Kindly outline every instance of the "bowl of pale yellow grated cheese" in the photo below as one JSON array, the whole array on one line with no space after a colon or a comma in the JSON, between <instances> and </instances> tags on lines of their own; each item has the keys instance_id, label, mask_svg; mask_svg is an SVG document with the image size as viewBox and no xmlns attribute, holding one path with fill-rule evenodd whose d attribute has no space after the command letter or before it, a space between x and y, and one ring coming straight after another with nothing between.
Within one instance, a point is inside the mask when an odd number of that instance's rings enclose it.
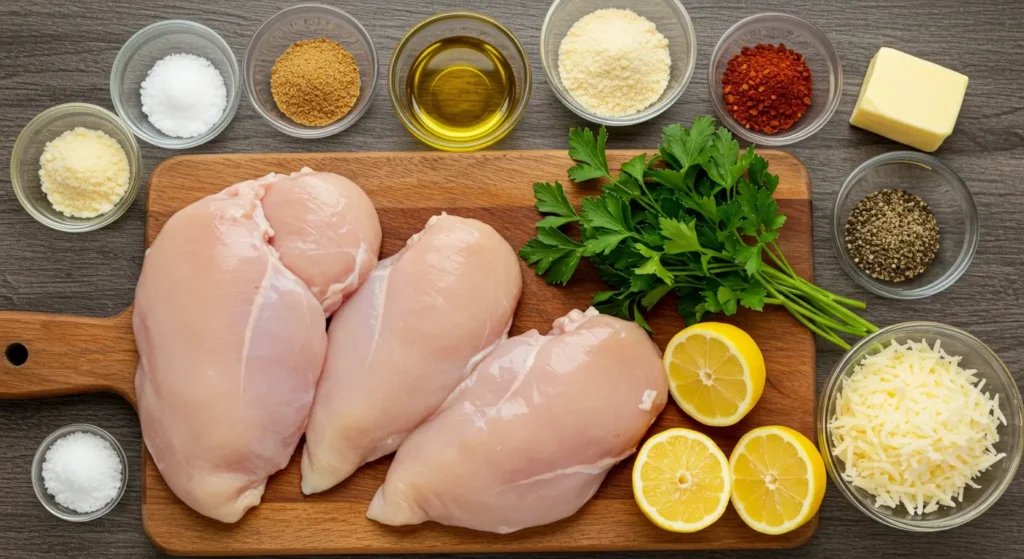
<instances>
[{"instance_id":1,"label":"bowl of pale yellow grated cheese","mask_svg":"<svg viewBox=\"0 0 1024 559\"><path fill-rule=\"evenodd\" d=\"M1013 480L1023 454L1022 421L1024 406L1014 378L993 350L972 335L951 326L928 322L912 322L889 326L864 339L840 360L821 394L817 414L818 442L827 470L840 492L866 515L888 526L910 531L929 532L953 528L974 519L993 506Z\"/></svg>"},{"instance_id":2,"label":"bowl of pale yellow grated cheese","mask_svg":"<svg viewBox=\"0 0 1024 559\"><path fill-rule=\"evenodd\" d=\"M141 154L136 140L124 122L113 113L97 106L83 103L69 103L47 109L29 122L18 136L12 151L10 168L12 184L19 202L31 216L44 225L65 232L84 232L96 230L114 222L129 209L137 195L141 180Z\"/></svg>"},{"instance_id":3,"label":"bowl of pale yellow grated cheese","mask_svg":"<svg viewBox=\"0 0 1024 559\"><path fill-rule=\"evenodd\" d=\"M542 26L540 42L541 59L547 80L554 93L566 107L589 121L610 126L623 126L641 123L661 114L678 100L692 77L696 60L696 43L693 25L683 5L677 0L556 0L551 6Z\"/></svg>"}]
</instances>

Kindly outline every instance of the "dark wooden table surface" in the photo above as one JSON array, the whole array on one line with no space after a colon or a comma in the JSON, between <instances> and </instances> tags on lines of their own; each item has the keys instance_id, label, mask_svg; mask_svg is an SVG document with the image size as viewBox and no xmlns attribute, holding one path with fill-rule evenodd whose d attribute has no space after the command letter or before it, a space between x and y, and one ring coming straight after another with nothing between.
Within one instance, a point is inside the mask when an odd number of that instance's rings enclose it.
<instances>
[{"instance_id":1,"label":"dark wooden table surface","mask_svg":"<svg viewBox=\"0 0 1024 559\"><path fill-rule=\"evenodd\" d=\"M711 112L706 81L707 60L717 39L733 22L758 12L779 11L804 17L824 29L841 56L845 75L842 104L831 122L813 138L788 148L807 164L812 178L815 203L815 264L817 280L827 288L869 300L868 318L881 325L914 319L936 320L968 329L993 347L1021 380L1024 373L1024 294L1021 225L1024 221L1024 9L1021 0L847 0L755 1L686 0L698 37L698 63L693 79L681 100L662 116L637 127L613 130L609 147L649 149L656 145L662 126ZM936 154L965 177L978 203L983 237L972 267L958 283L939 296L918 302L882 301L859 289L840 269L828 234L831 202L845 177L862 161L900 146L847 125L868 60L881 45L897 48L968 74L971 81L955 133ZM37 113L55 104L78 100L112 108L108 86L110 68L120 45L141 27L160 20L177 18L198 21L221 33L240 59L255 27L289 2L153 0L47 1L0 1L0 151L5 162L20 129ZM40 441L55 428L74 422L94 423L110 431L124 444L133 474L139 472L140 436L137 417L129 405L111 394L28 401L0 401L0 558L105 557L134 559L161 555L148 543L141 526L139 477L133 476L122 503L105 518L79 526L52 518L36 501L29 478L31 459ZM103 316L120 312L131 301L143 254L144 191L124 218L101 231L78 235L58 233L35 222L17 203L6 172L0 174L0 310L24 310ZM910 534L883 527L859 513L830 486L816 536L803 548L779 553L709 553L701 556L718 558L821 557L844 559L875 557L1024 558L1024 481L1018 479L997 505L970 525L941 534ZM544 80L538 54L539 32L549 2L490 0L351 0L340 4L366 26L384 62L399 38L414 22L439 11L471 8L508 23L526 46L534 67L533 97L523 121L496 149L564 148L567 128L583 123L558 102ZM243 100L233 123L215 140L187 153L424 150L399 124L388 103L382 71L371 110L358 124L340 135L317 141L295 140L274 130ZM819 343L819 382L838 359L840 351ZM176 153L142 144L145 170Z\"/></svg>"}]
</instances>

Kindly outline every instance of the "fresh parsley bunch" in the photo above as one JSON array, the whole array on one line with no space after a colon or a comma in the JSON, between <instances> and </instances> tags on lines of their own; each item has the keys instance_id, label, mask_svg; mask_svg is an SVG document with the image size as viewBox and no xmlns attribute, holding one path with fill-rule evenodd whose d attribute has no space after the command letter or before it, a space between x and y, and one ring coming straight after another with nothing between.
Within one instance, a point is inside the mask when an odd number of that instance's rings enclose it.
<instances>
[{"instance_id":1,"label":"fresh parsley bunch","mask_svg":"<svg viewBox=\"0 0 1024 559\"><path fill-rule=\"evenodd\" d=\"M609 171L605 150L607 132L602 126L596 138L589 129L570 129L569 155L576 163L567 173L574 182L605 179L602 195L584 198L580 213L570 204L560 183L534 183L536 207L545 216L537 225L537 234L519 253L550 284L567 284L584 257L596 267L603 281L614 289L594 294L594 304L601 312L631 320L650 330L643 314L671 292L677 296L678 311L691 324L711 313L733 314L742 306L759 312L767 304L782 305L811 331L844 348L850 347L837 333L863 336L878 329L849 309L865 309L864 303L835 295L797 276L776 243L785 219L772 196L778 184L779 176L768 173L768 163L750 148L742 152L727 128L716 128L711 117L697 118L689 129L676 124L665 127L657 155L640 154L622 165L617 177ZM571 223L579 224L580 240L572 239L560 229Z\"/></svg>"}]
</instances>

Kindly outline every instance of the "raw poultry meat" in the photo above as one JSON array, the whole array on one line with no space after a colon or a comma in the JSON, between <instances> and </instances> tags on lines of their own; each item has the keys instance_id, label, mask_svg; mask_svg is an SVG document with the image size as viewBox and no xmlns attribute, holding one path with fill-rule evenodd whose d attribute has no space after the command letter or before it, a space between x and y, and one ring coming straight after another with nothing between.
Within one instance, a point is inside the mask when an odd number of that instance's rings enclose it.
<instances>
[{"instance_id":1,"label":"raw poultry meat","mask_svg":"<svg viewBox=\"0 0 1024 559\"><path fill-rule=\"evenodd\" d=\"M335 314L330 325L328 354L307 431L302 460L302 491L309 494L326 490L350 476L360 465L395 451L406 436L435 411L472 370L474 365L507 335L521 291L521 274L517 256L505 240L491 227L475 220L440 214L430 219L423 231L411 238L401 252L381 262L361 289Z\"/></svg>"},{"instance_id":2,"label":"raw poultry meat","mask_svg":"<svg viewBox=\"0 0 1024 559\"><path fill-rule=\"evenodd\" d=\"M376 265L381 241L381 228L375 208L369 198L355 183L337 174L304 170L291 176L274 178L262 201L263 211L274 232L271 243L278 252L282 263L304 281L323 306L325 314L331 315L351 293L364 282Z\"/></svg>"},{"instance_id":3,"label":"raw poultry meat","mask_svg":"<svg viewBox=\"0 0 1024 559\"><path fill-rule=\"evenodd\" d=\"M594 495L610 468L632 453L667 401L667 385L658 350L645 331L634 323L590 311L573 311L555 322L551 333L543 337L535 329L502 342L455 391L440 410L406 439L393 460L385 482L371 501L367 517L388 525L407 525L430 521L502 534L555 521L572 515Z\"/></svg>"},{"instance_id":4,"label":"raw poultry meat","mask_svg":"<svg viewBox=\"0 0 1024 559\"><path fill-rule=\"evenodd\" d=\"M276 175L235 185L184 208L168 221L146 255L135 298L133 325L140 358L135 381L139 414L145 442L164 479L177 496L199 513L224 522L234 522L260 501L268 476L286 466L305 428L328 345L323 301L336 297L358 283L361 270L374 267L381 230L372 206L359 189L341 178L306 171L287 177ZM340 255L345 264L331 267L329 273L304 274L303 250L310 252L315 267L318 251ZM277 224L288 233L280 256L272 245ZM316 295L302 279L307 278L324 289Z\"/></svg>"}]
</instances>

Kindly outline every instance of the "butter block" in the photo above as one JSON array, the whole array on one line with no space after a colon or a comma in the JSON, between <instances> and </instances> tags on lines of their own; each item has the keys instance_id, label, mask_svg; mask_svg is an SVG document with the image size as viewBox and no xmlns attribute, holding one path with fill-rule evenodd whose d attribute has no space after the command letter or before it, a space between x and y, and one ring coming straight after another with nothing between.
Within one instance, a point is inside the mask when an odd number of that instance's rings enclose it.
<instances>
[{"instance_id":1,"label":"butter block","mask_svg":"<svg viewBox=\"0 0 1024 559\"><path fill-rule=\"evenodd\" d=\"M968 84L967 76L894 49L883 47L873 58L867 70L857 102L849 123L853 125L926 152L934 152L953 131Z\"/></svg>"}]
</instances>

